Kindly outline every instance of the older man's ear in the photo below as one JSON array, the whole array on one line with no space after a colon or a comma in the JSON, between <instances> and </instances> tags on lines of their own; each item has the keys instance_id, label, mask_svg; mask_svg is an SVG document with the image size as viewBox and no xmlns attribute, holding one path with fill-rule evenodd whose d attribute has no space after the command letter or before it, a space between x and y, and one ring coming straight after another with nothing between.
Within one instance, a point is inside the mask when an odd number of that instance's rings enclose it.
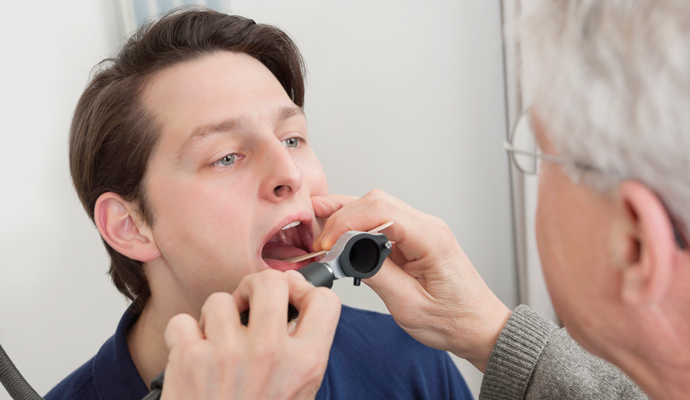
<instances>
[{"instance_id":1,"label":"older man's ear","mask_svg":"<svg viewBox=\"0 0 690 400\"><path fill-rule=\"evenodd\" d=\"M96 225L103 239L116 251L132 259L144 262L152 261L161 256L150 228L139 218L135 207L115 193L109 192L101 195L96 202L94 213Z\"/></svg>"},{"instance_id":2,"label":"older man's ear","mask_svg":"<svg viewBox=\"0 0 690 400\"><path fill-rule=\"evenodd\" d=\"M622 246L614 246L622 253L615 256L622 264L620 294L624 303L633 306L645 306L658 303L663 300L669 289L673 278L673 271L676 266L681 250L677 247L674 235L672 222L664 205L656 194L640 182L628 180L619 185L617 200L622 211L619 215L627 229L621 230L616 240L621 242Z\"/></svg>"}]
</instances>

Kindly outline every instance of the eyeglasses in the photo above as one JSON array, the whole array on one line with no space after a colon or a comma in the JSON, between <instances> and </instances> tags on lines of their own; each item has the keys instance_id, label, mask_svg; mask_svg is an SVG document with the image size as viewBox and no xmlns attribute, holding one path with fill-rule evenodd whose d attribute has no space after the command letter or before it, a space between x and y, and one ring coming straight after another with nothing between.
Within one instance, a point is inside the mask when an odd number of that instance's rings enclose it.
<instances>
[{"instance_id":1,"label":"eyeglasses","mask_svg":"<svg viewBox=\"0 0 690 400\"><path fill-rule=\"evenodd\" d=\"M513 163L518 170L526 175L536 175L539 171L540 160L566 165L573 166L585 172L590 172L605 173L601 169L589 164L557 156L541 153L540 149L533 130L530 117L528 110L525 110L519 117L511 130L508 140L503 142L503 146L508 153ZM677 227L674 219L666 207L667 213L671 222L675 239L680 249L687 249L687 243Z\"/></svg>"},{"instance_id":2,"label":"eyeglasses","mask_svg":"<svg viewBox=\"0 0 690 400\"><path fill-rule=\"evenodd\" d=\"M509 154L512 161L518 170L524 174L529 175L538 175L540 160L573 166L584 171L601 172L601 170L589 164L584 163L557 156L541 153L540 149L536 140L528 111L526 110L521 114L511 130L508 140L503 142L503 146Z\"/></svg>"}]
</instances>

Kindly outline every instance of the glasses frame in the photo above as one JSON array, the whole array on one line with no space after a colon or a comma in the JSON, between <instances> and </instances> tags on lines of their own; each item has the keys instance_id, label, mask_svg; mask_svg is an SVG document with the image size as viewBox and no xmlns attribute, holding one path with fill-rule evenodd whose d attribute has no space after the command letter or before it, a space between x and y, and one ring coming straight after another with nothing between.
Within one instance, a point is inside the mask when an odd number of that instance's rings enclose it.
<instances>
[{"instance_id":1,"label":"glasses frame","mask_svg":"<svg viewBox=\"0 0 690 400\"><path fill-rule=\"evenodd\" d=\"M503 146L510 158L514 166L524 175L538 175L538 171L536 167L534 172L523 169L517 161L515 157L516 154L533 157L533 158L563 165L567 165L575 167L586 172L606 173L601 169L589 164L580 162L566 158L547 154L539 152L532 152L520 149L515 146L513 142L516 130L523 118L529 118L529 108L521 113L511 129L508 139L503 141ZM676 244L682 251L688 248L687 242L679 230L675 221L665 204L664 207L671 223ZM530 129L536 141L536 137L530 123Z\"/></svg>"},{"instance_id":2,"label":"glasses frame","mask_svg":"<svg viewBox=\"0 0 690 400\"><path fill-rule=\"evenodd\" d=\"M537 175L538 173L535 167L535 172L524 170L517 161L515 157L515 154L525 155L537 159L565 165L573 166L584 171L602 172L600 169L589 164L580 162L562 157L538 152L532 152L520 149L515 146L513 142L516 130L523 118L529 118L529 108L521 113L511 129L508 140L503 140L503 148L507 151L514 166L522 173L526 175ZM530 122L530 130L532 130Z\"/></svg>"}]
</instances>

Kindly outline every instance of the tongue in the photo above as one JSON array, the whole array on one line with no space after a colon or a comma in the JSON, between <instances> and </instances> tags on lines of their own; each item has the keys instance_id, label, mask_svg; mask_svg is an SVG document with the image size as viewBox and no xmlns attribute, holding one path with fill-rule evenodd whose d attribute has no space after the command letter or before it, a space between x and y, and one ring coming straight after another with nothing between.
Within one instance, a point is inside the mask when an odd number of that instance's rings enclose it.
<instances>
[{"instance_id":1,"label":"tongue","mask_svg":"<svg viewBox=\"0 0 690 400\"><path fill-rule=\"evenodd\" d=\"M291 245L280 242L276 242L272 243L267 243L264 247L262 251L262 258L271 259L275 259L280 260L307 254L305 250Z\"/></svg>"}]
</instances>

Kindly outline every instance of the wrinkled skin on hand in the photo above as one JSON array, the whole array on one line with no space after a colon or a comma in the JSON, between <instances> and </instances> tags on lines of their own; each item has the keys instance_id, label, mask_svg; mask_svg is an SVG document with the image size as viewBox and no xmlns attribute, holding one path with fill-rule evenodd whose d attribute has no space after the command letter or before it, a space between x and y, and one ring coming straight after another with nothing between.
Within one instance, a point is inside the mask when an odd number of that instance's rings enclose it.
<instances>
[{"instance_id":1,"label":"wrinkled skin on hand","mask_svg":"<svg viewBox=\"0 0 690 400\"><path fill-rule=\"evenodd\" d=\"M499 334L511 313L493 293L479 275L457 242L450 229L442 220L418 211L401 201L379 190L374 190L361 198L339 195L312 197L312 203L317 217L328 219L320 236L315 239L314 250L329 250L341 235L350 230L366 231L389 221L395 223L383 231L391 241L395 242L392 253L375 276L364 281L382 298L396 322L414 338L427 346L452 352L458 356L466 359L483 372L490 354Z\"/></svg>"}]
</instances>

